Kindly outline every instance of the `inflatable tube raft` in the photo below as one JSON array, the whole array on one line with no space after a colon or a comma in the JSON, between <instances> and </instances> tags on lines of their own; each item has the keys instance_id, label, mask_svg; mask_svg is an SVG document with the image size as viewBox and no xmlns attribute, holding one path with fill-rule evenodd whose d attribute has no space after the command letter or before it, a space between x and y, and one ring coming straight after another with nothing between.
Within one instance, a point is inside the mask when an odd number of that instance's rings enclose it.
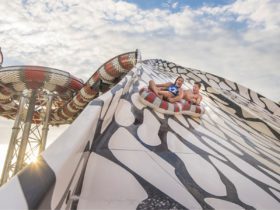
<instances>
[{"instance_id":1,"label":"inflatable tube raft","mask_svg":"<svg viewBox=\"0 0 280 210\"><path fill-rule=\"evenodd\" d=\"M181 101L173 103L163 100L157 96L154 92L147 88L142 88L139 92L140 97L139 97L141 102L146 105L161 113L166 114L174 115L175 114L183 114L192 116L196 117L200 117L201 115L205 113L205 108L203 105L199 105L193 104L189 101L187 101L183 99Z\"/></svg>"}]
</instances>

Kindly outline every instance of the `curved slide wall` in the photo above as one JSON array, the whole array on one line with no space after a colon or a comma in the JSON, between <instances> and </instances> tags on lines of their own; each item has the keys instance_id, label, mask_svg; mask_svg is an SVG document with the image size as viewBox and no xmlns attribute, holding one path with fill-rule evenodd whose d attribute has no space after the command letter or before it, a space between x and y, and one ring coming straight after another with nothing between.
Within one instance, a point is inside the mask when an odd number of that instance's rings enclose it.
<instances>
[{"instance_id":1,"label":"curved slide wall","mask_svg":"<svg viewBox=\"0 0 280 210\"><path fill-rule=\"evenodd\" d=\"M123 79L108 92L90 102L80 115L62 135L43 153L36 163L31 164L0 189L0 208L25 208L62 209L66 208L81 209L189 209L280 209L280 202L280 136L279 105L248 89L228 80L197 70L182 67L172 63L160 60L148 60L138 63ZM147 85L149 80L154 79L157 83L175 80L179 73L185 78L185 88L190 88L194 81L201 81L202 86L203 103L207 111L201 118L178 115L173 116L161 114L140 103L138 91Z\"/></svg>"}]
</instances>

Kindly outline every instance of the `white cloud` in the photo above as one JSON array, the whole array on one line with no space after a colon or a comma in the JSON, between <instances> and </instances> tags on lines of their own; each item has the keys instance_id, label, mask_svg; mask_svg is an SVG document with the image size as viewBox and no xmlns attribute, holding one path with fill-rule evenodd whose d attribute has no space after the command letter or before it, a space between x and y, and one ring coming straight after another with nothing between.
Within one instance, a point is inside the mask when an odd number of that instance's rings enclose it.
<instances>
[{"instance_id":1,"label":"white cloud","mask_svg":"<svg viewBox=\"0 0 280 210\"><path fill-rule=\"evenodd\" d=\"M266 0L259 1L251 0L244 1L238 0L238 1L234 3L230 9L231 12L235 13L239 16L238 19L242 21L243 20L250 20L253 28L254 27L260 25L261 25L266 29L279 29L280 18L278 14L280 8L280 4L276 1Z\"/></svg>"},{"instance_id":2,"label":"white cloud","mask_svg":"<svg viewBox=\"0 0 280 210\"><path fill-rule=\"evenodd\" d=\"M193 67L216 74L241 83L277 101L280 94L279 86L280 77L279 72L280 62L278 58L280 50L279 43L280 32L279 25L279 5L273 1L254 0L244 1L239 0L229 5L212 7L206 6L195 9L186 6L176 13L172 13L165 9L142 10L133 4L122 1L104 0L91 1L81 0L56 1L30 0L23 6L20 1L3 1L0 6L0 44L6 60L18 60L21 64L44 65L69 71L76 76L85 80L105 61L118 54L138 48L142 50L143 58L160 58L169 60L184 66ZM178 2L169 1L171 6L178 7ZM265 76L269 75L272 82ZM271 94L271 88L276 92ZM250 76L250 81L246 80Z\"/></svg>"},{"instance_id":3,"label":"white cloud","mask_svg":"<svg viewBox=\"0 0 280 210\"><path fill-rule=\"evenodd\" d=\"M177 8L178 4L178 2L174 2L171 6L173 9Z\"/></svg>"}]
</instances>

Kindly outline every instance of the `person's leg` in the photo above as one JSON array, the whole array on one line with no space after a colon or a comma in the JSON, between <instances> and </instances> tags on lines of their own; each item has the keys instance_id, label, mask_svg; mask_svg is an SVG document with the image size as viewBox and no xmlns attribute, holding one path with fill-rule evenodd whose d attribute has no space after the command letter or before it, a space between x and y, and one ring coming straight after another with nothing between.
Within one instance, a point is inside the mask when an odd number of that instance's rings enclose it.
<instances>
[{"instance_id":1,"label":"person's leg","mask_svg":"<svg viewBox=\"0 0 280 210\"><path fill-rule=\"evenodd\" d=\"M171 92L167 91L158 91L158 94L164 97L162 98L165 99L166 99L174 97L174 96Z\"/></svg>"},{"instance_id":2,"label":"person's leg","mask_svg":"<svg viewBox=\"0 0 280 210\"><path fill-rule=\"evenodd\" d=\"M157 87L156 86L155 82L152 80L150 80L149 83L149 89L151 89L155 94L159 96L158 91L159 91Z\"/></svg>"}]
</instances>

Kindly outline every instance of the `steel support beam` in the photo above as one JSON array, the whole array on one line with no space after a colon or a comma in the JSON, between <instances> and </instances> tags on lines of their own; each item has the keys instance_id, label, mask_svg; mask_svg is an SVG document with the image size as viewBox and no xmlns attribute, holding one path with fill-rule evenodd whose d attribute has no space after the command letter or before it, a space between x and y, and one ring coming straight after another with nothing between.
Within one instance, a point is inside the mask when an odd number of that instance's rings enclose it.
<instances>
[{"instance_id":1,"label":"steel support beam","mask_svg":"<svg viewBox=\"0 0 280 210\"><path fill-rule=\"evenodd\" d=\"M23 116L24 106L26 102L26 96L22 95L20 100L19 107L14 123L14 125L12 129L12 132L10 141L4 166L2 173L2 176L0 184L1 185L3 184L13 175L15 167L13 163L13 159L17 156L15 149L17 142L17 137L20 130L20 124L22 120Z\"/></svg>"},{"instance_id":2,"label":"steel support beam","mask_svg":"<svg viewBox=\"0 0 280 210\"><path fill-rule=\"evenodd\" d=\"M42 133L41 142L39 150L39 154L40 153L45 150L46 143L48 131L49 129L49 119L50 117L52 104L53 96L54 95L50 94L49 93L46 107L45 117L43 123Z\"/></svg>"},{"instance_id":3,"label":"steel support beam","mask_svg":"<svg viewBox=\"0 0 280 210\"><path fill-rule=\"evenodd\" d=\"M26 147L28 143L30 130L32 122L32 119L34 111L36 100L36 90L32 90L31 92L31 96L30 96L28 109L23 132L22 138L18 155L18 157L16 165L14 172L14 175L21 170L24 166L25 155L26 151Z\"/></svg>"},{"instance_id":4,"label":"steel support beam","mask_svg":"<svg viewBox=\"0 0 280 210\"><path fill-rule=\"evenodd\" d=\"M45 149L47 140L47 136L49 129L49 121L53 103L53 99L55 95L52 93L41 90L30 90L23 93L19 101L19 107L14 124L6 158L0 182L0 186L7 182L11 177L15 175L23 168L28 164L34 161L39 154ZM41 110L41 115L43 118L43 122L36 124L32 123L34 118L33 118L35 108L37 110Z\"/></svg>"}]
</instances>

